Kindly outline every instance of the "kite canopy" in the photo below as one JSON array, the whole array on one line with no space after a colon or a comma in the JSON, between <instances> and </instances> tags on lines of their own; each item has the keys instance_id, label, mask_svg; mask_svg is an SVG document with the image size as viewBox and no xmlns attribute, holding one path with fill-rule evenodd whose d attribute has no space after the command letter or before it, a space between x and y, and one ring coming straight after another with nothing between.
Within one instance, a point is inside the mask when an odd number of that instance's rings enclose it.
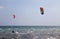
<instances>
[{"instance_id":1,"label":"kite canopy","mask_svg":"<svg viewBox=\"0 0 60 39\"><path fill-rule=\"evenodd\" d=\"M42 15L44 14L44 11L43 7L40 7L41 16Z\"/></svg>"},{"instance_id":2,"label":"kite canopy","mask_svg":"<svg viewBox=\"0 0 60 39\"><path fill-rule=\"evenodd\" d=\"M16 17L14 13L13 16L14 20Z\"/></svg>"}]
</instances>

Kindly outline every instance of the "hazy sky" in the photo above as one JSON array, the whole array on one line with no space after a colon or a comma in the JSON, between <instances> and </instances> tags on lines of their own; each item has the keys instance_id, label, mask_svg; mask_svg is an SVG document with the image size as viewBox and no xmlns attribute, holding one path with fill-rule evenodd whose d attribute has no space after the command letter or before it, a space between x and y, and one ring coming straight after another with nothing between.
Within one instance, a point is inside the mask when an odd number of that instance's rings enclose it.
<instances>
[{"instance_id":1,"label":"hazy sky","mask_svg":"<svg viewBox=\"0 0 60 39\"><path fill-rule=\"evenodd\" d=\"M0 0L0 25L60 25L60 0ZM42 7L44 8L44 13L45 11L44 15L41 15L40 12L39 8ZM14 19L12 15L15 14L16 15L16 19Z\"/></svg>"}]
</instances>

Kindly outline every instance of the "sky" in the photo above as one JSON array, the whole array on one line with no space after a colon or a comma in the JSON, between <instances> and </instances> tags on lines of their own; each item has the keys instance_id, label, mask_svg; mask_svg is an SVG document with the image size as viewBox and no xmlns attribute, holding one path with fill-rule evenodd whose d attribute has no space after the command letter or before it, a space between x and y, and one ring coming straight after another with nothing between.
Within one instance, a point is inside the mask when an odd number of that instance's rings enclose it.
<instances>
[{"instance_id":1,"label":"sky","mask_svg":"<svg viewBox=\"0 0 60 39\"><path fill-rule=\"evenodd\" d=\"M60 0L0 0L0 26L3 25L35 25L42 26L40 25L46 26L50 26L48 25L55 26L60 26L60 7L59 3L60 5ZM40 8L41 7L45 8L44 9L44 15L41 15ZM16 16L15 20L12 15L15 14Z\"/></svg>"}]
</instances>

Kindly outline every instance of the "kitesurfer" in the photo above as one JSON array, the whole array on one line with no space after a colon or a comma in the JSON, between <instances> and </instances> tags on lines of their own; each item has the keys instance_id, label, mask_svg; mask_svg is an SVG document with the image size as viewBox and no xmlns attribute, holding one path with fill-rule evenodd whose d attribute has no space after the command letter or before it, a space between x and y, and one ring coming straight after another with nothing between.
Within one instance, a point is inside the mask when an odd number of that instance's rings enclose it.
<instances>
[{"instance_id":1,"label":"kitesurfer","mask_svg":"<svg viewBox=\"0 0 60 39\"><path fill-rule=\"evenodd\" d=\"M43 16L44 12L43 7L40 7L41 16L42 14Z\"/></svg>"}]
</instances>

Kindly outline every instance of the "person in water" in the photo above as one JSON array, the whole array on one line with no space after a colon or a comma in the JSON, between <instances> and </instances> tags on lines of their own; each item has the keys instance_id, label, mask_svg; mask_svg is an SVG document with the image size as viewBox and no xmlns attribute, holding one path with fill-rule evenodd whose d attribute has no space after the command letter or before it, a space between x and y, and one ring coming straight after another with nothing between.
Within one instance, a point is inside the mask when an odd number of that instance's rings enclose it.
<instances>
[{"instance_id":1,"label":"person in water","mask_svg":"<svg viewBox=\"0 0 60 39\"><path fill-rule=\"evenodd\" d=\"M15 33L13 30L12 33Z\"/></svg>"}]
</instances>

